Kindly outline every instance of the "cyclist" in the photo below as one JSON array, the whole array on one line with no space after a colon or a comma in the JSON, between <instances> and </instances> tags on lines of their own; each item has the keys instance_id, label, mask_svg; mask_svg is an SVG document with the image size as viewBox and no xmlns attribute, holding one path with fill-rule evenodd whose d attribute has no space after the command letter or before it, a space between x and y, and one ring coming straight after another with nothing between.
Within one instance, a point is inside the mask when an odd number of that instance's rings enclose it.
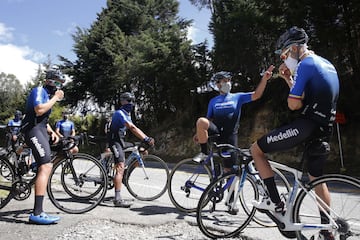
<instances>
[{"instance_id":1,"label":"cyclist","mask_svg":"<svg viewBox=\"0 0 360 240\"><path fill-rule=\"evenodd\" d=\"M249 102L259 99L262 95L265 89L267 81L271 78L274 66L270 66L264 74L259 84L254 92L246 92L230 93L231 87L231 73L223 71L215 73L210 80L210 84L215 90L219 91L219 95L211 99L208 105L208 109L206 117L201 117L197 119L196 126L196 133L194 137L194 141L200 144L201 152L193 158L194 161L199 162L207 158L208 152L208 136L214 134L219 134L218 143L227 143L236 146L238 145L238 136L237 136L242 105ZM232 158L225 158L223 163L225 172L229 171L235 163L236 156L232 154Z\"/></svg>"},{"instance_id":2,"label":"cyclist","mask_svg":"<svg viewBox=\"0 0 360 240\"><path fill-rule=\"evenodd\" d=\"M58 135L58 136L63 137L70 137L68 136L74 137L75 135L75 127L74 123L70 120L69 121L68 116L69 114L65 111L63 111L62 114L63 119L58 121L57 121L55 130ZM69 151L73 154L78 152L78 148L79 147L75 146Z\"/></svg>"},{"instance_id":3,"label":"cyclist","mask_svg":"<svg viewBox=\"0 0 360 240\"><path fill-rule=\"evenodd\" d=\"M38 166L37 175L35 183L35 200L33 212L29 218L29 222L37 224L51 224L57 222L60 218L57 216L51 216L46 214L43 210L43 202L49 176L52 168L51 159L51 153L49 139L49 133L53 142L57 142L59 140L59 136L53 130L48 123L48 119L51 112L51 109L56 102L62 100L64 96L63 91L59 89L65 81L65 78L59 70L47 70L45 80L43 86L35 87L31 92L27 100L26 105L25 117L22 122L22 130L25 135L25 142L32 150L33 155Z\"/></svg>"},{"instance_id":4,"label":"cyclist","mask_svg":"<svg viewBox=\"0 0 360 240\"><path fill-rule=\"evenodd\" d=\"M18 110L16 110L14 116L15 117L8 122L8 126L10 127L9 134L9 145L11 144L12 147L15 151L16 149L17 137L20 130L21 123L22 119L22 112Z\"/></svg>"},{"instance_id":5,"label":"cyclist","mask_svg":"<svg viewBox=\"0 0 360 240\"><path fill-rule=\"evenodd\" d=\"M130 207L132 203L123 199L121 196L122 181L124 172L125 164L125 155L123 149L125 146L125 135L128 128L137 138L141 139L145 143L149 145L154 145L154 139L148 136L132 122L131 115L132 110L133 112L135 98L133 94L128 92L120 94L120 101L122 106L118 110L114 112L111 122L109 138L109 146L112 152L114 157L116 173L114 177L115 198L113 202L115 207L122 207L126 208Z\"/></svg>"},{"instance_id":6,"label":"cyclist","mask_svg":"<svg viewBox=\"0 0 360 240\"><path fill-rule=\"evenodd\" d=\"M310 180L323 175L323 166L329 150L329 146L328 142L332 131L336 111L336 107L339 91L339 80L335 67L327 60L317 55L312 51L309 50L307 45L308 37L304 29L296 27L292 27L281 35L277 43L277 49L275 53L280 54L280 58L284 61L285 65L281 65L279 69L280 74L290 86L290 90L287 102L290 110L301 110L300 115L297 119L289 124L276 129L263 136L254 143L251 148L251 152L255 162L256 167L265 183L269 193L270 199L263 199L262 201L253 203L256 208L270 210L276 213L285 213L284 204L279 195L274 179L274 175L265 155L265 153L275 152L288 149L303 143L307 144L305 155L307 161ZM328 204L330 204L330 196L325 184L315 189L316 193ZM329 232L321 232L319 238L329 240L334 239ZM322 224L328 222L324 213L320 212ZM280 218L282 214L277 214Z\"/></svg>"}]
</instances>

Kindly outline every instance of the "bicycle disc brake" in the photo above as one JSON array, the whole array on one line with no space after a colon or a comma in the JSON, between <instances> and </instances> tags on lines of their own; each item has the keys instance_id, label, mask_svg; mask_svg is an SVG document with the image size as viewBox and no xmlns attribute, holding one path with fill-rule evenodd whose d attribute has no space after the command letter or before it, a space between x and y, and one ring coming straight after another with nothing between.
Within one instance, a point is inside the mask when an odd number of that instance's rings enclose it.
<instances>
[{"instance_id":1,"label":"bicycle disc brake","mask_svg":"<svg viewBox=\"0 0 360 240\"><path fill-rule=\"evenodd\" d=\"M31 186L26 182L20 180L15 182L14 182L12 187L15 194L14 195L14 199L21 201L27 199L31 194Z\"/></svg>"}]
</instances>

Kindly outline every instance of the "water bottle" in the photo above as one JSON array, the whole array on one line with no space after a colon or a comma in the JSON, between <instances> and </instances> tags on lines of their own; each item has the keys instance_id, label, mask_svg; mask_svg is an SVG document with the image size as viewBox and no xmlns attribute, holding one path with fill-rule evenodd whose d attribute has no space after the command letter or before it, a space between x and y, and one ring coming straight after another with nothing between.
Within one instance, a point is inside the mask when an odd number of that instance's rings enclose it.
<instances>
[{"instance_id":1,"label":"water bottle","mask_svg":"<svg viewBox=\"0 0 360 240\"><path fill-rule=\"evenodd\" d=\"M37 167L38 167L36 162L35 161L31 163L30 167L32 171L32 172L36 173L37 171Z\"/></svg>"}]
</instances>

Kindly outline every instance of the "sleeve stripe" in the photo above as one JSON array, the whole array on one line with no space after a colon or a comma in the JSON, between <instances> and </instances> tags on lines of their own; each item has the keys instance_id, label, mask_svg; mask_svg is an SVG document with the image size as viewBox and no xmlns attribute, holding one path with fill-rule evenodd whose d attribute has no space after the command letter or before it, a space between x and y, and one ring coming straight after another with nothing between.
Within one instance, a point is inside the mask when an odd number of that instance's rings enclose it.
<instances>
[{"instance_id":1,"label":"sleeve stripe","mask_svg":"<svg viewBox=\"0 0 360 240\"><path fill-rule=\"evenodd\" d=\"M297 95L289 94L288 98L301 100L302 97Z\"/></svg>"}]
</instances>

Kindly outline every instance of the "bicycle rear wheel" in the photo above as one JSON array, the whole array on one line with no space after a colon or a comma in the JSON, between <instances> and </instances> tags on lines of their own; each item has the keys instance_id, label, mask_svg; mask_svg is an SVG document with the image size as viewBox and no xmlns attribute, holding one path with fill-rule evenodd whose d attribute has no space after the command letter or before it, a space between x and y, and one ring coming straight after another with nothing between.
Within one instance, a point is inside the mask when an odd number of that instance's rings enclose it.
<instances>
[{"instance_id":1,"label":"bicycle rear wheel","mask_svg":"<svg viewBox=\"0 0 360 240\"><path fill-rule=\"evenodd\" d=\"M14 188L12 187L15 177L13 168L7 158L1 156L0 161L0 209L7 205L12 198L13 198L13 194L14 194L12 190Z\"/></svg>"},{"instance_id":2,"label":"bicycle rear wheel","mask_svg":"<svg viewBox=\"0 0 360 240\"><path fill-rule=\"evenodd\" d=\"M105 197L107 190L107 176L100 162L93 157L82 154L78 155L74 154L72 158L60 160L53 168L49 180L47 189L50 200L56 207L63 211L68 213L79 214L89 211L96 207Z\"/></svg>"},{"instance_id":3,"label":"bicycle rear wheel","mask_svg":"<svg viewBox=\"0 0 360 240\"><path fill-rule=\"evenodd\" d=\"M322 215L322 222L320 217L319 205L323 206L326 211L330 212L330 216L337 224L338 228L329 230L335 238L333 239L344 239L351 240L360 239L360 217L359 213L360 205L360 180L348 176L336 174L329 174L318 178L308 184L307 191L311 192L309 193L303 190L299 193L294 206L293 218L295 223L309 224L313 225L331 221L327 217ZM314 199L311 195L315 195L315 188L324 186L322 184L326 184L331 202L330 204L330 208ZM309 239L318 239L320 230L315 228L305 228L302 230L296 232L298 239L308 240Z\"/></svg>"},{"instance_id":4,"label":"bicycle rear wheel","mask_svg":"<svg viewBox=\"0 0 360 240\"><path fill-rule=\"evenodd\" d=\"M208 238L226 238L236 236L246 227L251 220L255 212L255 208L253 208L249 214L245 209L241 207L242 203L240 202L251 202L251 200L258 198L258 191L255 183L251 178L247 177L243 184L243 188L239 190L240 184L240 178L238 174L232 173L224 176L211 183L202 194L197 207L197 222L200 229ZM228 195L230 185L234 184L235 188L233 194L240 190L239 198L235 199L235 205L238 209L238 211L229 211L229 204L226 203L227 198L232 198Z\"/></svg>"},{"instance_id":5,"label":"bicycle rear wheel","mask_svg":"<svg viewBox=\"0 0 360 240\"><path fill-rule=\"evenodd\" d=\"M181 211L189 213L191 212L195 212L201 195L206 188L212 180L212 175L210 170L208 166L194 161L190 158L181 161L176 164L172 170L169 178L168 187L168 194L172 203L175 207Z\"/></svg>"},{"instance_id":6,"label":"bicycle rear wheel","mask_svg":"<svg viewBox=\"0 0 360 240\"><path fill-rule=\"evenodd\" d=\"M154 200L158 198L163 195L167 188L167 183L169 174L169 170L167 164L160 158L154 155L147 155L142 157L143 163L142 167L137 160L133 160L128 167L126 173L125 183L130 194L139 200L148 201Z\"/></svg>"}]
</instances>

